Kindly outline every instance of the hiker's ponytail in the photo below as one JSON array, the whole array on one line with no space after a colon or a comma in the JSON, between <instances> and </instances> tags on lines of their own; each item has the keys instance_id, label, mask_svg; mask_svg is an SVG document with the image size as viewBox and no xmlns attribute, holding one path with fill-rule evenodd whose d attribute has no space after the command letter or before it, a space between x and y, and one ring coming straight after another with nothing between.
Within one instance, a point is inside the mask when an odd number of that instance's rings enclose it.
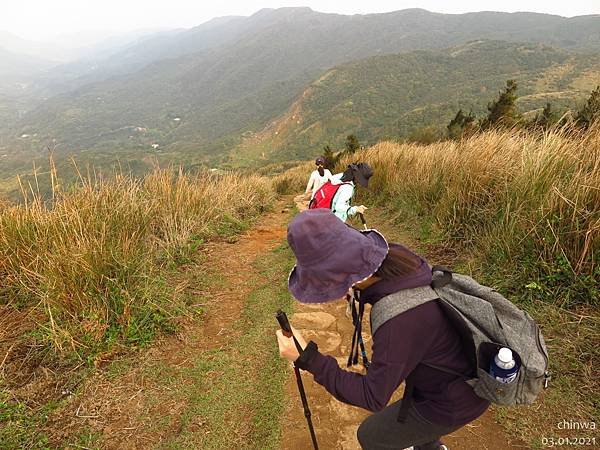
<instances>
[{"instance_id":1,"label":"hiker's ponytail","mask_svg":"<svg viewBox=\"0 0 600 450\"><path fill-rule=\"evenodd\" d=\"M319 176L323 177L325 173L324 168L326 161L326 159L322 156L320 156L316 158L315 163L317 165L317 169L319 174Z\"/></svg>"}]
</instances>

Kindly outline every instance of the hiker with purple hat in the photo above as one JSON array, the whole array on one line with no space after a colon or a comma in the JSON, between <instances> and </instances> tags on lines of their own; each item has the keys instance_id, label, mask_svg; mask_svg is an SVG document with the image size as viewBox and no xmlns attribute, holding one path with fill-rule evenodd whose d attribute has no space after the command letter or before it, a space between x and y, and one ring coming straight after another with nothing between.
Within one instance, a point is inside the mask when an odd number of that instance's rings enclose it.
<instances>
[{"instance_id":1,"label":"hiker with purple hat","mask_svg":"<svg viewBox=\"0 0 600 450\"><path fill-rule=\"evenodd\" d=\"M317 344L312 341L307 344L297 330L292 330L304 351L299 353L292 339L277 331L280 355L313 375L315 381L324 386L337 400L375 412L358 427L357 436L363 449L400 449L437 450L448 449L440 441L441 437L455 431L483 414L489 406L489 402L477 396L465 380L472 368L458 333L444 313L438 300L432 300L401 313L379 326L373 335L373 353L370 367L365 375L341 369L335 358L320 353ZM287 239L298 261L288 279L288 288L295 298L304 303L323 303L343 298L351 287L356 289L360 320L366 303L373 305L392 294L429 285L432 281L431 269L424 259L401 244L390 243L376 230L359 231L346 225L327 209L313 209L298 214L289 225ZM407 399L387 405L394 391L410 376L411 394ZM361 333L361 320L356 323L355 335Z\"/></svg>"}]
</instances>

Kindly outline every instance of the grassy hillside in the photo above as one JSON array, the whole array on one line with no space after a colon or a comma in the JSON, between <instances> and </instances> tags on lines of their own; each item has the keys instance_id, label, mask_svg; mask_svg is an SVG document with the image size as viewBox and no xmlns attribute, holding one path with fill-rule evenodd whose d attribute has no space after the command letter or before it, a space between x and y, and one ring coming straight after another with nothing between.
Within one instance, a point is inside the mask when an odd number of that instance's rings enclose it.
<instances>
[{"instance_id":1,"label":"grassy hillside","mask_svg":"<svg viewBox=\"0 0 600 450\"><path fill-rule=\"evenodd\" d=\"M223 313L222 304L207 306L206 297L221 294L224 286L238 293L239 287L223 280L223 266L230 267L232 257L223 257L222 251L239 257L239 247L228 244L273 204L274 196L269 179L250 175L202 173L192 174L158 169L141 180L119 175L107 177L97 173L68 189L52 172L53 199L48 202L30 194L23 205L0 204L0 354L0 449L105 448L91 444L106 430L104 423L98 431L79 414L88 383L95 391L89 397L98 400L98 379L107 376L109 386L120 386L115 378L131 365L147 360L159 367L182 369L181 375L193 378L195 389L181 389L180 380L142 371L142 380L134 385L136 391L150 379L174 394L187 393L189 413L173 415L184 424L197 415L197 408L207 411L202 393L211 377L205 373L212 359L209 351L200 353L196 343L206 330L207 310L213 317ZM251 301L248 319L264 328L249 327L245 316L235 328L249 333L239 336L240 347L251 339L253 351L270 353L266 379L272 380L274 368L283 380L284 366L272 349L272 335L261 332L272 319L272 311L290 301L278 288L253 280L251 291L261 286L260 299ZM142 349L158 339L177 341L187 334L177 351L165 352L168 357L180 357L191 348L195 362L192 369L162 362L156 354ZM281 388L249 384L252 405L268 416L272 403L253 393L255 388L280 402ZM142 429L161 429L165 414L148 419L146 412L128 416L133 420L153 422ZM117 399L114 393L104 398L116 399L117 410L106 415L120 420L126 399ZM106 436L119 447L126 438L107 431ZM229 353L218 354L231 369ZM149 400L156 401L156 391L149 388ZM221 258L206 258L216 248ZM264 270L272 274L274 267L272 259ZM219 381L237 382L229 377L218 377ZM188 439L185 427L177 433ZM240 404L238 395L228 403ZM286 262L281 280L290 267ZM221 409L215 408L216 421ZM273 439L270 434L259 439ZM236 368L235 375L244 379ZM258 307L262 314L253 314Z\"/></svg>"},{"instance_id":2,"label":"grassy hillside","mask_svg":"<svg viewBox=\"0 0 600 450\"><path fill-rule=\"evenodd\" d=\"M498 268L508 277L503 286L518 294L531 281L538 285L526 289L536 289L540 299L568 308L584 305L600 307L600 267L597 255L600 250L600 162L600 128L596 126L587 133L568 129L552 130L540 135L522 131L488 131L460 141L446 141L426 146L383 142L340 161L339 170L352 161L365 161L372 165L375 173L368 191L359 189L360 201L376 202L397 213L399 219L417 220L423 232L437 232L446 242L475 254L479 261ZM277 191L299 191L304 188L310 167L308 163L275 176Z\"/></svg>"},{"instance_id":3,"label":"grassy hillside","mask_svg":"<svg viewBox=\"0 0 600 450\"><path fill-rule=\"evenodd\" d=\"M594 48L598 40L596 30L600 19L590 16L570 19L540 14L479 13L458 15L444 15L413 9L384 14L348 16L318 13L306 8L284 8L276 10L263 10L248 18L233 18L200 27L182 35L178 34L147 40L104 61L101 65L111 69L88 84L73 83L77 88L47 101L26 116L7 133L13 138L24 134L37 135L35 140L13 140L13 153L37 152L55 139L62 153L78 153L85 150L133 155L157 143L165 154L187 162L220 162L246 132L256 132L285 111L306 85L325 70L339 64L370 56L419 49L436 49L462 44L473 39L488 38L542 42L560 47L582 50Z\"/></svg>"},{"instance_id":4,"label":"grassy hillside","mask_svg":"<svg viewBox=\"0 0 600 450\"><path fill-rule=\"evenodd\" d=\"M460 108L464 111L471 110L480 116L487 113L487 105L497 94L507 79L515 79L519 84L519 107L523 112L543 107L549 101L558 109L575 108L600 81L600 55L578 55L537 44L514 44L496 41L477 41L440 52L422 51L369 58L337 67L327 72L310 86L284 115L267 126L262 132L247 138L231 156L233 163L250 164L264 155L266 159L281 160L292 158L305 158L320 153L324 144L340 148L348 134L356 134L363 143L372 144L383 138L405 138L420 128L433 125L442 130Z\"/></svg>"},{"instance_id":5,"label":"grassy hillside","mask_svg":"<svg viewBox=\"0 0 600 450\"><path fill-rule=\"evenodd\" d=\"M274 200L269 182L261 177L203 173L192 175L157 169L141 180L119 175L107 178L98 173L82 179L78 185L67 189L53 171L50 175L53 188L52 201L43 201L37 193L32 196L25 187L26 200L20 205L0 204L0 308L3 320L12 318L23 330L15 329L17 350L37 347L43 354L46 348L67 357L74 353L84 359L117 343L143 346L160 328L172 326L169 320L186 299L170 292L169 269L183 263L208 238L238 230L249 220L261 213ZM11 339L1 339L2 344L10 345Z\"/></svg>"},{"instance_id":6,"label":"grassy hillside","mask_svg":"<svg viewBox=\"0 0 600 450\"><path fill-rule=\"evenodd\" d=\"M304 189L309 163L269 181L262 177L201 173L196 176L159 169L140 181L121 175L109 179L98 172L70 188L52 172L53 199L44 203L37 195L19 206L0 203L0 354L4 355L0 395L0 435L10 448L42 448L61 442L90 448L103 434L114 442L138 427L123 426L121 408L139 395L134 423L152 424L140 429L161 432L170 446L223 447L221 431L234 427L239 443L248 437L265 449L277 441L284 364L279 361L272 340L272 310L289 303L284 283L291 261L285 246L252 266L257 271L245 279L242 266L231 268L232 260L255 257L256 243L249 244L240 256L241 246L214 247L214 253L198 254L197 250L213 235L229 238L273 202L272 186L297 192ZM425 146L384 142L351 157L370 162L375 170L370 193L360 189L358 201L382 207L398 226L438 252L431 263L445 263L496 287L534 315L544 332L551 354L552 386L534 408L496 408L497 415L513 433L527 440L535 450L543 448L540 430L554 430L560 420L589 421L598 416L600 314L599 267L600 233L600 128L584 135L566 130L537 134L492 131L465 139ZM105 368L105 383L82 385L84 376L72 367L108 363L118 351L142 347L163 330L173 331L179 319L197 323L209 291L215 298L213 314L226 316L232 325L226 332L220 320L212 324L216 346L195 354L184 353L195 346L184 337L167 360L152 351L134 370L116 363ZM206 270L195 274L188 291L175 268L189 263L191 258L209 257ZM230 313L220 295L227 287L238 296L244 288L251 293L240 314ZM124 372L132 392L122 390L116 379ZM277 237L262 227L257 232L267 243ZM282 240L288 217L277 211ZM24 387L32 379L39 380L34 396ZM164 407L158 413L141 399ZM251 420L254 428L245 427L238 417ZM103 417L112 422L79 420ZM51 428L53 441L44 435ZM237 383L246 388L230 390Z\"/></svg>"}]
</instances>

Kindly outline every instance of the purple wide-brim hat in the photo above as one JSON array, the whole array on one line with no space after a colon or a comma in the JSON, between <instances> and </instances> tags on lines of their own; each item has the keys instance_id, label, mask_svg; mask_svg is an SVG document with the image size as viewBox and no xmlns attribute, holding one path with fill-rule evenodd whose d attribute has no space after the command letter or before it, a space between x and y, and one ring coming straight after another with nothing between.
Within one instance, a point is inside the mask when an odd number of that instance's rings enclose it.
<instances>
[{"instance_id":1,"label":"purple wide-brim hat","mask_svg":"<svg viewBox=\"0 0 600 450\"><path fill-rule=\"evenodd\" d=\"M326 208L308 210L299 213L288 226L287 240L297 259L297 264L291 271L288 281L288 289L297 300L304 303L322 303L338 299L344 296L352 285L373 275L381 265L388 252L388 244L384 237L376 230L359 231L347 225Z\"/></svg>"}]
</instances>

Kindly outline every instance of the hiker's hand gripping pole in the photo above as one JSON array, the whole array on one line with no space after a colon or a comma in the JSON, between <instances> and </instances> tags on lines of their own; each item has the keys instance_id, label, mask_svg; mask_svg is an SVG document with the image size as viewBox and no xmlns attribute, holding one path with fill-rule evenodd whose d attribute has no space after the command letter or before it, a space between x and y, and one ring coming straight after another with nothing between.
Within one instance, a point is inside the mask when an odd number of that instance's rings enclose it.
<instances>
[{"instance_id":1,"label":"hiker's hand gripping pole","mask_svg":"<svg viewBox=\"0 0 600 450\"><path fill-rule=\"evenodd\" d=\"M306 417L314 449L318 450L318 446L314 429L311 418L311 414L299 369L294 363L294 370L302 403L305 417ZM286 314L282 310L278 310L276 314L276 318L281 328L283 335L287 337L292 337L299 354L302 354L303 349L298 341L294 336Z\"/></svg>"}]
</instances>

